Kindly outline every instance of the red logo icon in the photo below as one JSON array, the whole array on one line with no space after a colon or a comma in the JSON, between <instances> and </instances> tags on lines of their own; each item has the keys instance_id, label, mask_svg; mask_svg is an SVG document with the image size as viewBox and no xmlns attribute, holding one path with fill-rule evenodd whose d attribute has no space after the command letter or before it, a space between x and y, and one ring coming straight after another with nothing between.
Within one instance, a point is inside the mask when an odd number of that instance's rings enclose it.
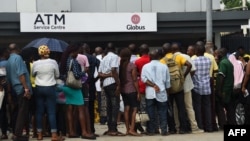
<instances>
[{"instance_id":1,"label":"red logo icon","mask_svg":"<svg viewBox=\"0 0 250 141\"><path fill-rule=\"evenodd\" d=\"M140 16L136 14L134 14L131 18L132 23L134 24L138 24L140 21Z\"/></svg>"}]
</instances>

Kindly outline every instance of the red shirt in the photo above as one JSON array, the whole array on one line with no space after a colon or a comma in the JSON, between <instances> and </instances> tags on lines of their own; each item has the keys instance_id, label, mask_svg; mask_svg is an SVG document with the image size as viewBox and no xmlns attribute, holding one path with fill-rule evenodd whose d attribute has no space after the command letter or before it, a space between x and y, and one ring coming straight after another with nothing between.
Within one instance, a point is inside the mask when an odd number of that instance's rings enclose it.
<instances>
[{"instance_id":1,"label":"red shirt","mask_svg":"<svg viewBox=\"0 0 250 141\"><path fill-rule=\"evenodd\" d=\"M149 55L144 55L142 56L138 59L135 61L135 64L138 70L140 76L141 74L141 72L144 65L150 62L150 58Z\"/></svg>"},{"instance_id":2,"label":"red shirt","mask_svg":"<svg viewBox=\"0 0 250 141\"><path fill-rule=\"evenodd\" d=\"M150 62L150 58L149 55L144 55L142 56L138 59L135 61L135 64L139 73L140 76L141 74L141 72L144 65ZM145 90L146 86L141 80L139 77L139 89L141 94L145 94Z\"/></svg>"}]
</instances>

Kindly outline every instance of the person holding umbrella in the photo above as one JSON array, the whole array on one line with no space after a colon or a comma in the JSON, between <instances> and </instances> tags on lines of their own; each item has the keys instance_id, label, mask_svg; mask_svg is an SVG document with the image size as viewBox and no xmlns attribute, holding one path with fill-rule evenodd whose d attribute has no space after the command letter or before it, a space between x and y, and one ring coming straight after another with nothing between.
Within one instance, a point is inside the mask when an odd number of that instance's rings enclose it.
<instances>
[{"instance_id":1,"label":"person holding umbrella","mask_svg":"<svg viewBox=\"0 0 250 141\"><path fill-rule=\"evenodd\" d=\"M35 78L36 90L36 107L37 129L38 135L37 139L40 140L44 139L43 138L42 131L42 124L43 116L45 109L45 105L51 129L52 136L51 140L54 141L60 141L63 139L58 137L57 133L56 116L56 91L55 93L56 78L58 78L60 74L59 73L59 68L57 63L54 59L50 59L49 57L50 51L49 47L45 45L41 45L38 49L38 53L40 57L40 59L34 62L32 68L32 74Z\"/></svg>"}]
</instances>

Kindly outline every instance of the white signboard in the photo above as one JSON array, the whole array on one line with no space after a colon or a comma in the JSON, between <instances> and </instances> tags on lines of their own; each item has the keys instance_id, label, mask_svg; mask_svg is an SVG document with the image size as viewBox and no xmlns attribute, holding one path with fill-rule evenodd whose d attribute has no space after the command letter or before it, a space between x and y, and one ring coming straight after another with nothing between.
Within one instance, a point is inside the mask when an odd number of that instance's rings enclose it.
<instances>
[{"instance_id":1,"label":"white signboard","mask_svg":"<svg viewBox=\"0 0 250 141\"><path fill-rule=\"evenodd\" d=\"M157 31L157 18L156 13L20 13L20 26L21 32L153 32Z\"/></svg>"}]
</instances>

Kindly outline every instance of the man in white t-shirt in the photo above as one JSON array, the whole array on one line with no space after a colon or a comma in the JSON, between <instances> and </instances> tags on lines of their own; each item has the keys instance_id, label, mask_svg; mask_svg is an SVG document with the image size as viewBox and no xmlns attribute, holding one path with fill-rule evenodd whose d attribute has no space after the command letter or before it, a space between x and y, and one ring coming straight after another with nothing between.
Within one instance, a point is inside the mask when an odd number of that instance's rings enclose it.
<instances>
[{"instance_id":1,"label":"man in white t-shirt","mask_svg":"<svg viewBox=\"0 0 250 141\"><path fill-rule=\"evenodd\" d=\"M105 125L107 121L106 106L106 97L104 91L102 91L101 83L100 81L100 77L99 79L98 76L98 72L97 67L94 74L94 76L97 80L97 77L98 79L95 84L96 88L97 97L98 103L98 110L100 118L100 123L101 125ZM95 54L97 59L101 62L102 62L104 54L103 56L103 49L100 47L96 47L95 50Z\"/></svg>"}]
</instances>

